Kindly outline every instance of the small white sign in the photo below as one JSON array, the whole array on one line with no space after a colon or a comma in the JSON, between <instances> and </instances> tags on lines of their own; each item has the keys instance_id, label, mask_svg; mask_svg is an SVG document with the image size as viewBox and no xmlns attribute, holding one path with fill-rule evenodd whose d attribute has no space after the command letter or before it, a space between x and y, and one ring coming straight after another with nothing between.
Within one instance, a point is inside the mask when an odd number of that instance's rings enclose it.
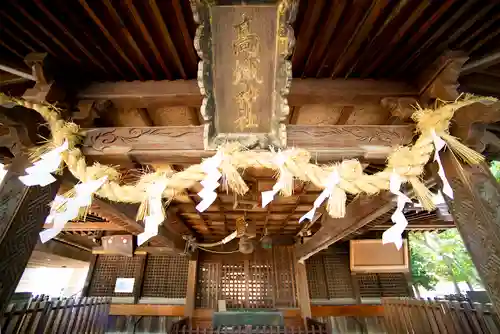
<instances>
[{"instance_id":1,"label":"small white sign","mask_svg":"<svg viewBox=\"0 0 500 334\"><path fill-rule=\"evenodd\" d=\"M132 293L133 291L135 279L133 278L117 278L116 281L115 288L114 292L121 293Z\"/></svg>"}]
</instances>

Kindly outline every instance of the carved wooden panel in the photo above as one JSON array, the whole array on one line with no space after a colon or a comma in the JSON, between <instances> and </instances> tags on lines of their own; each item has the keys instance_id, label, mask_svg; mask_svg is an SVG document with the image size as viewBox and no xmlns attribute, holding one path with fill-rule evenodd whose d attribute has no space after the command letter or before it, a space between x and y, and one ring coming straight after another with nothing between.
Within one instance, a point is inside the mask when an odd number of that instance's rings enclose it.
<instances>
[{"instance_id":1,"label":"carved wooden panel","mask_svg":"<svg viewBox=\"0 0 500 334\"><path fill-rule=\"evenodd\" d=\"M328 145L331 149L334 144L338 148L348 148L375 145L385 146L391 148L398 145L403 145L410 142L413 135L413 127L405 125L399 126L380 126L372 125L358 126L354 125L336 126L317 126L295 125L288 132L288 145L304 148L326 148Z\"/></svg>"},{"instance_id":2,"label":"carved wooden panel","mask_svg":"<svg viewBox=\"0 0 500 334\"><path fill-rule=\"evenodd\" d=\"M200 162L201 158L213 155L213 151L205 151L203 140L204 126L166 126L159 127L94 128L88 130L83 145L84 154L88 157L107 163L121 163L131 158L142 163L195 163ZM287 125L287 145L307 149L320 161L329 161L342 158L357 157L365 157L369 159L385 159L394 146L405 145L412 141L414 126L410 125L391 126L387 125L367 125L363 126L351 125Z\"/></svg>"},{"instance_id":3,"label":"carved wooden panel","mask_svg":"<svg viewBox=\"0 0 500 334\"><path fill-rule=\"evenodd\" d=\"M9 301L27 264L33 250L39 239L38 235L42 228L46 217L49 213L49 204L53 199L59 187L59 181L45 187L27 187L19 181L18 176L24 175L24 170L29 164L27 159L19 156L13 163L3 181L0 190L0 273L0 313Z\"/></svg>"},{"instance_id":4,"label":"carved wooden panel","mask_svg":"<svg viewBox=\"0 0 500 334\"><path fill-rule=\"evenodd\" d=\"M297 1L283 1L268 5L220 6L216 4L192 0L195 19L200 25L195 38L195 46L201 59L198 74L198 81L204 99L201 110L205 123L205 148L213 148L229 139L241 141L245 146L266 148L270 145L286 146L286 132L284 124L289 112L287 99L291 78L291 63L285 59L290 55L294 42L293 32L290 24L294 21Z\"/></svg>"},{"instance_id":5,"label":"carved wooden panel","mask_svg":"<svg viewBox=\"0 0 500 334\"><path fill-rule=\"evenodd\" d=\"M486 165L480 165L471 167L462 165L450 152L445 152L443 156L443 167L454 193L454 200L445 197L458 229L461 235L489 295L492 303L498 314L500 313L500 184L494 179Z\"/></svg>"}]
</instances>

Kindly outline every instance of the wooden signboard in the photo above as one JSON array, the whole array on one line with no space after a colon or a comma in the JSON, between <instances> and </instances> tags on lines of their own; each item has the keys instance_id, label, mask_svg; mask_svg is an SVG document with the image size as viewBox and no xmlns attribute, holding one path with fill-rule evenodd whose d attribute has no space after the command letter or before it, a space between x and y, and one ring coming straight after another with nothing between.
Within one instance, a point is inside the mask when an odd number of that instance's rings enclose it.
<instances>
[{"instance_id":1,"label":"wooden signboard","mask_svg":"<svg viewBox=\"0 0 500 334\"><path fill-rule=\"evenodd\" d=\"M374 272L378 273L383 272L409 272L409 266L408 245L406 240L403 241L403 247L399 250L392 244L383 244L381 239L366 239L362 240L350 240L350 268L352 272L366 272L364 273Z\"/></svg>"},{"instance_id":2,"label":"wooden signboard","mask_svg":"<svg viewBox=\"0 0 500 334\"><path fill-rule=\"evenodd\" d=\"M286 1L263 5L255 4L224 6L211 2L192 1L196 21L200 24L195 40L195 46L201 58L198 74L198 82L204 99L201 110L205 123L204 141L205 149L214 149L219 145L231 140L235 140L250 148L286 147L286 129L284 124L289 112L287 97L291 80L291 65L288 60L294 41L291 25L296 11L296 1Z\"/></svg>"}]
</instances>

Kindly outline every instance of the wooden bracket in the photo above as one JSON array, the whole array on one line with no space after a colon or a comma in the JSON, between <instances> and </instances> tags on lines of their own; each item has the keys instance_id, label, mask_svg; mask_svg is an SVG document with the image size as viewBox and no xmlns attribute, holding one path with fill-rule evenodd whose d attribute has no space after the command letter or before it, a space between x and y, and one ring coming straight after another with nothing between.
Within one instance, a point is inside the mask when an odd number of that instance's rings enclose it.
<instances>
[{"instance_id":1,"label":"wooden bracket","mask_svg":"<svg viewBox=\"0 0 500 334\"><path fill-rule=\"evenodd\" d=\"M32 70L33 75L36 79L36 83L34 87L26 90L23 96L23 99L34 102L47 102L52 103L64 101L66 96L64 90L57 86L50 68L49 61L50 63L49 57L47 53L30 53L25 58L25 62Z\"/></svg>"},{"instance_id":2,"label":"wooden bracket","mask_svg":"<svg viewBox=\"0 0 500 334\"><path fill-rule=\"evenodd\" d=\"M390 112L391 116L388 123L394 125L403 124L407 123L411 121L411 117L415 110L415 106L419 103L416 99L412 97L386 97L381 100L381 106L386 109Z\"/></svg>"},{"instance_id":3,"label":"wooden bracket","mask_svg":"<svg viewBox=\"0 0 500 334\"><path fill-rule=\"evenodd\" d=\"M459 94L457 90L458 86L458 79L460 75L462 67L469 58L462 52L450 51L438 58L430 67L423 71L421 75L417 79L417 84L419 91L420 100L425 103L429 103L436 98L447 101L453 101L458 98Z\"/></svg>"}]
</instances>

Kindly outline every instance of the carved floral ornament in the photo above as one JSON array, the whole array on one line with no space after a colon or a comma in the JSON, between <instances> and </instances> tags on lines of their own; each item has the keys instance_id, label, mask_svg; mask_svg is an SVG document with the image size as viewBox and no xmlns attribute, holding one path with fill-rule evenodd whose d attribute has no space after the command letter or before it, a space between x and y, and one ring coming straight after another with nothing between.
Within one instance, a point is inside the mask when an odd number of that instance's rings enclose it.
<instances>
[{"instance_id":1,"label":"carved floral ornament","mask_svg":"<svg viewBox=\"0 0 500 334\"><path fill-rule=\"evenodd\" d=\"M55 199L48 219L53 221L55 229L45 233L44 240L49 240L62 230L66 222L75 218L90 205L93 194L111 201L141 204L137 219L144 219L146 225L144 234L139 239L143 240L157 234L158 225L165 219L161 198L171 200L199 181L203 187L199 194L202 199L197 208L200 212L206 210L218 196L215 190L221 185L241 196L249 190L240 173L245 168L269 168L277 171L277 182L271 191L262 193L264 207L278 194L291 196L294 180L312 183L323 190L311 210L300 220L309 219L323 202L327 201L327 211L332 217L339 218L345 216L346 192L355 195L362 193L373 195L384 190L389 190L397 196L397 209L392 218L395 225L385 232L383 238L385 242L393 242L399 247L401 243L401 234L407 224L402 211L405 203L410 200L400 191L402 182L410 182L417 197L427 211L433 209L432 194L420 180L425 166L433 155L440 166L439 151L447 144L451 151L470 164L483 162L484 158L478 153L470 149L449 134L450 121L455 111L473 103L491 103L490 99L467 96L462 99L431 109L417 108L413 116L419 136L413 145L395 148L389 156L386 169L371 175L365 174L358 160L348 160L328 165L318 165L310 162L311 156L308 151L298 148L291 148L281 151L249 151L237 143L230 143L220 147L213 156L182 171L160 170L144 175L134 184L120 184L120 172L113 167L96 163L88 166L79 145L85 134L81 132L76 124L62 120L60 114L50 106L17 100L19 104L37 111L47 122L53 136L46 145L37 148L33 155L34 165L26 169L26 176L19 177L28 185L45 185L52 182L52 174L63 168L62 161L80 182L72 191ZM448 183L441 167L440 175L446 188ZM7 97L0 95L0 104L6 102ZM451 197L450 189L443 189Z\"/></svg>"}]
</instances>

